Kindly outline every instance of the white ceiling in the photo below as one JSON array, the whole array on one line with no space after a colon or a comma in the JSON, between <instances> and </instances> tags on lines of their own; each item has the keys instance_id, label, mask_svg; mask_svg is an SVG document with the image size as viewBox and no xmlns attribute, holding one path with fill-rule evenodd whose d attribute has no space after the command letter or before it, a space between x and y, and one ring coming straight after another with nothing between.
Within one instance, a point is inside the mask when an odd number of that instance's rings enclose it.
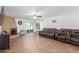
<instances>
[{"instance_id":1,"label":"white ceiling","mask_svg":"<svg viewBox=\"0 0 79 59\"><path fill-rule=\"evenodd\" d=\"M65 14L69 13L78 12L79 12L79 7L77 6L5 6L5 15L16 17L21 18L27 19L31 19L33 14L42 15L40 16L47 17L51 17ZM0 9L1 11L1 6Z\"/></svg>"}]
</instances>

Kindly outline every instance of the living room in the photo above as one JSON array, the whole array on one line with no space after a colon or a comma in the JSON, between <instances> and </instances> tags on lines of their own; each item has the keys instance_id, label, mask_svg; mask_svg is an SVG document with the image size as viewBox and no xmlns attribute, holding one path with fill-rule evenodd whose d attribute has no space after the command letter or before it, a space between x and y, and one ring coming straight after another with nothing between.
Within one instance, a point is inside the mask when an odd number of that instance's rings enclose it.
<instances>
[{"instance_id":1,"label":"living room","mask_svg":"<svg viewBox=\"0 0 79 59\"><path fill-rule=\"evenodd\" d=\"M78 48L79 42L79 25L78 21L79 17L79 7L77 6L0 6L0 12L1 10L0 19L0 30L2 37L1 35L1 40L0 49L2 52L6 52L10 53L17 52L17 53L24 52L46 52L44 53L49 52L79 52L79 46ZM6 46L5 44L6 42Z\"/></svg>"}]
</instances>

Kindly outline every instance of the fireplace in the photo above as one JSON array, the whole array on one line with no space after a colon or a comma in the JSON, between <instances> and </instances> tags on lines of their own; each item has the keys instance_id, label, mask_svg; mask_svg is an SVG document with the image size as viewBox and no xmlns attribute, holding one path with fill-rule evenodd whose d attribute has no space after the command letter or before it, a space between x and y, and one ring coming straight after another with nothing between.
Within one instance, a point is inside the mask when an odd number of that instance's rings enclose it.
<instances>
[{"instance_id":1,"label":"fireplace","mask_svg":"<svg viewBox=\"0 0 79 59\"><path fill-rule=\"evenodd\" d=\"M16 35L17 33L17 28L11 28L11 35Z\"/></svg>"}]
</instances>

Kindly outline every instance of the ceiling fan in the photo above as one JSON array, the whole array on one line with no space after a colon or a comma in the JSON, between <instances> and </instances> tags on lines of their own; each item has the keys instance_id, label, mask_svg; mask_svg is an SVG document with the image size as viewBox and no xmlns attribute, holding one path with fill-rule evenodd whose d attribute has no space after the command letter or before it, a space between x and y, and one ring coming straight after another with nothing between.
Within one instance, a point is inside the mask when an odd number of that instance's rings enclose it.
<instances>
[{"instance_id":1,"label":"ceiling fan","mask_svg":"<svg viewBox=\"0 0 79 59\"><path fill-rule=\"evenodd\" d=\"M34 14L33 17L33 19L41 18L43 16Z\"/></svg>"},{"instance_id":2,"label":"ceiling fan","mask_svg":"<svg viewBox=\"0 0 79 59\"><path fill-rule=\"evenodd\" d=\"M34 15L33 13L33 17L32 15L33 19L42 18L42 16L35 13Z\"/></svg>"},{"instance_id":3,"label":"ceiling fan","mask_svg":"<svg viewBox=\"0 0 79 59\"><path fill-rule=\"evenodd\" d=\"M40 9L39 8L35 11L37 12L34 12L32 16L34 18L32 19L42 18L42 16L39 12Z\"/></svg>"}]
</instances>

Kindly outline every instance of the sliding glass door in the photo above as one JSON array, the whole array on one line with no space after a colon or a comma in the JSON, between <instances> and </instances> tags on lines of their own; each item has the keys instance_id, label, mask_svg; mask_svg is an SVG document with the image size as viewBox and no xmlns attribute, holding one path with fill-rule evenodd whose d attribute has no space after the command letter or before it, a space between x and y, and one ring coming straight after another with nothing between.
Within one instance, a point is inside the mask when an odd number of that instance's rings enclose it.
<instances>
[{"instance_id":1,"label":"sliding glass door","mask_svg":"<svg viewBox=\"0 0 79 59\"><path fill-rule=\"evenodd\" d=\"M32 32L33 32L33 24L31 23L27 23L27 33Z\"/></svg>"}]
</instances>

